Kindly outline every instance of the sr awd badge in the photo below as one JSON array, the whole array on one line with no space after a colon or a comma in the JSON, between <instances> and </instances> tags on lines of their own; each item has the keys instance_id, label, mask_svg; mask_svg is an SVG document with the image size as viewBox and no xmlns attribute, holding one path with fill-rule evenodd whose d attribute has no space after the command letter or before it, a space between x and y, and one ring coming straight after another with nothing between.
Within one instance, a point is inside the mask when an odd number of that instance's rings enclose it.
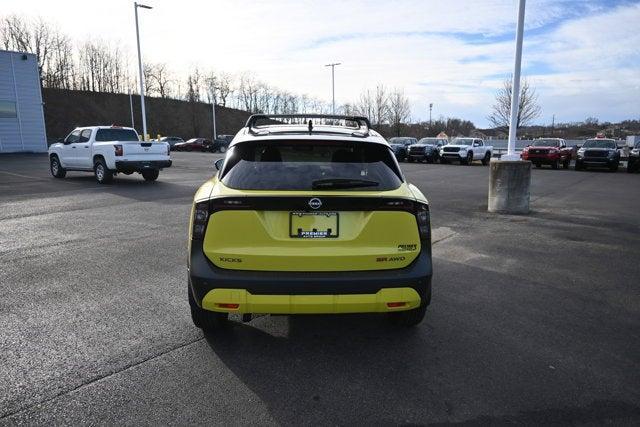
<instances>
[{"instance_id":1,"label":"sr awd badge","mask_svg":"<svg viewBox=\"0 0 640 427\"><path fill-rule=\"evenodd\" d=\"M318 198L313 198L309 200L308 204L311 208L315 210L319 209L322 205L322 203L320 199Z\"/></svg>"}]
</instances>

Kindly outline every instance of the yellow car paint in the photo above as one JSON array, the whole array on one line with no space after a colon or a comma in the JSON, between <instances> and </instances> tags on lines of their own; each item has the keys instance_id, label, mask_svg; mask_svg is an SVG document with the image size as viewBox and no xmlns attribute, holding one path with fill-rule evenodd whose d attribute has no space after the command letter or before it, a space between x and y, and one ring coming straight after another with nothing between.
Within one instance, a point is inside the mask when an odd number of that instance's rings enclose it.
<instances>
[{"instance_id":1,"label":"yellow car paint","mask_svg":"<svg viewBox=\"0 0 640 427\"><path fill-rule=\"evenodd\" d=\"M419 295L413 288L384 288L374 294L343 294L321 295L254 295L243 289L226 289L220 288L209 291L202 300L202 309L218 312L254 313L275 314L328 314L353 313L389 312L410 310L419 307L421 300ZM237 308L223 308L231 305L237 305Z\"/></svg>"}]
</instances>

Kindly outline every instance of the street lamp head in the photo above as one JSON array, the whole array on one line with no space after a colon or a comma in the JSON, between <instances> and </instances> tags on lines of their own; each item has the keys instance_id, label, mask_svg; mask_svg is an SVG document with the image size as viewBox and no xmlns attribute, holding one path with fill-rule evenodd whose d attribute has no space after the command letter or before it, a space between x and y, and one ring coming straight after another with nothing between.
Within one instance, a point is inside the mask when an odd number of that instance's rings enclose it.
<instances>
[{"instance_id":1,"label":"street lamp head","mask_svg":"<svg viewBox=\"0 0 640 427\"><path fill-rule=\"evenodd\" d=\"M339 65L341 65L341 63L331 63L329 64L324 65L327 67L333 67Z\"/></svg>"},{"instance_id":2,"label":"street lamp head","mask_svg":"<svg viewBox=\"0 0 640 427\"><path fill-rule=\"evenodd\" d=\"M153 7L146 5L135 2L135 7L138 7L146 9L153 9Z\"/></svg>"}]
</instances>

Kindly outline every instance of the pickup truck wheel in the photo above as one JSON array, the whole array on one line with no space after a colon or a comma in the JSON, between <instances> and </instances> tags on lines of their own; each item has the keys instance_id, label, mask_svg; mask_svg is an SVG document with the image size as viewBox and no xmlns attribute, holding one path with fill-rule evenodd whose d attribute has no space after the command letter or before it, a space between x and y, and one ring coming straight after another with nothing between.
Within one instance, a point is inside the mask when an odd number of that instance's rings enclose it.
<instances>
[{"instance_id":1,"label":"pickup truck wheel","mask_svg":"<svg viewBox=\"0 0 640 427\"><path fill-rule=\"evenodd\" d=\"M489 164L491 157L491 153L489 152L487 152L482 160L482 165L486 166L487 165Z\"/></svg>"},{"instance_id":2,"label":"pickup truck wheel","mask_svg":"<svg viewBox=\"0 0 640 427\"><path fill-rule=\"evenodd\" d=\"M50 170L52 175L56 178L64 178L66 175L66 171L60 164L58 157L56 155L52 155L50 159Z\"/></svg>"},{"instance_id":3,"label":"pickup truck wheel","mask_svg":"<svg viewBox=\"0 0 640 427\"><path fill-rule=\"evenodd\" d=\"M113 172L108 169L103 159L98 159L94 165L94 174L98 183L101 184L107 184L112 182L113 178Z\"/></svg>"},{"instance_id":4,"label":"pickup truck wheel","mask_svg":"<svg viewBox=\"0 0 640 427\"><path fill-rule=\"evenodd\" d=\"M609 170L612 172L617 172L617 171L619 167L619 162L617 162L613 164L609 167Z\"/></svg>"},{"instance_id":5,"label":"pickup truck wheel","mask_svg":"<svg viewBox=\"0 0 640 427\"><path fill-rule=\"evenodd\" d=\"M566 159L563 163L563 168L565 169L569 169L571 159L570 161L570 159Z\"/></svg>"},{"instance_id":6,"label":"pickup truck wheel","mask_svg":"<svg viewBox=\"0 0 640 427\"><path fill-rule=\"evenodd\" d=\"M156 170L152 170L142 171L142 175L145 181L154 181L158 178L159 174L159 170L155 169Z\"/></svg>"},{"instance_id":7,"label":"pickup truck wheel","mask_svg":"<svg viewBox=\"0 0 640 427\"><path fill-rule=\"evenodd\" d=\"M465 164L471 166L473 162L473 153L471 152L470 151L467 155Z\"/></svg>"},{"instance_id":8,"label":"pickup truck wheel","mask_svg":"<svg viewBox=\"0 0 640 427\"><path fill-rule=\"evenodd\" d=\"M197 305L191 291L189 286L188 295L192 320L195 326L206 332L212 332L220 329L227 325L228 314L208 311L203 309Z\"/></svg>"}]
</instances>

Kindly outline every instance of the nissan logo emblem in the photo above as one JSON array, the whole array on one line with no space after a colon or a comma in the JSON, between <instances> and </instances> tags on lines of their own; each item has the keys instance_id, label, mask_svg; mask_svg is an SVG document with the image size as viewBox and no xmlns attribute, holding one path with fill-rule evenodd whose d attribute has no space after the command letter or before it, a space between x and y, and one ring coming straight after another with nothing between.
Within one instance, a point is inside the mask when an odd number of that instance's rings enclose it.
<instances>
[{"instance_id":1,"label":"nissan logo emblem","mask_svg":"<svg viewBox=\"0 0 640 427\"><path fill-rule=\"evenodd\" d=\"M322 205L322 203L320 199L318 198L311 198L308 203L311 208L315 210L315 209L319 209Z\"/></svg>"}]
</instances>

